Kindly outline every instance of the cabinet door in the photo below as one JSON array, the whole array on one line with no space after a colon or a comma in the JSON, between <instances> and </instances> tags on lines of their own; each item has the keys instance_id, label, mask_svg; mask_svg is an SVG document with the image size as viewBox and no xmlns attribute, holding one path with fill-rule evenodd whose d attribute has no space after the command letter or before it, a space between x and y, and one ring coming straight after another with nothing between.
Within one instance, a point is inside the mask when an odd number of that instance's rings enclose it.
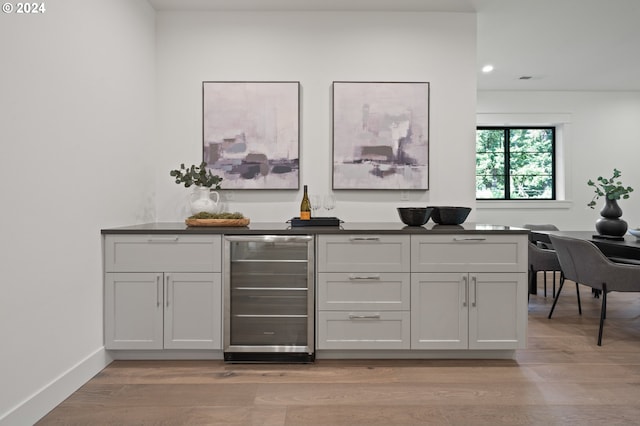
<instances>
[{"instance_id":1,"label":"cabinet door","mask_svg":"<svg viewBox=\"0 0 640 426\"><path fill-rule=\"evenodd\" d=\"M410 349L410 312L383 311L379 312L365 311L343 312L337 311L319 311L318 316L318 349Z\"/></svg>"},{"instance_id":2,"label":"cabinet door","mask_svg":"<svg viewBox=\"0 0 640 426\"><path fill-rule=\"evenodd\" d=\"M468 298L469 278L467 273L420 273L412 274L411 283L411 349L468 349Z\"/></svg>"},{"instance_id":3,"label":"cabinet door","mask_svg":"<svg viewBox=\"0 0 640 426\"><path fill-rule=\"evenodd\" d=\"M527 293L526 274L498 273L478 273L469 275L469 297L470 303L469 316L469 349L516 349L526 347Z\"/></svg>"},{"instance_id":4,"label":"cabinet door","mask_svg":"<svg viewBox=\"0 0 640 426\"><path fill-rule=\"evenodd\" d=\"M162 301L163 275L159 273L106 273L105 278L105 349L163 349L163 316Z\"/></svg>"},{"instance_id":5,"label":"cabinet door","mask_svg":"<svg viewBox=\"0 0 640 426\"><path fill-rule=\"evenodd\" d=\"M221 321L222 317L221 306L221 274L209 273L166 273L164 289L164 347L168 349L221 349Z\"/></svg>"}]
</instances>

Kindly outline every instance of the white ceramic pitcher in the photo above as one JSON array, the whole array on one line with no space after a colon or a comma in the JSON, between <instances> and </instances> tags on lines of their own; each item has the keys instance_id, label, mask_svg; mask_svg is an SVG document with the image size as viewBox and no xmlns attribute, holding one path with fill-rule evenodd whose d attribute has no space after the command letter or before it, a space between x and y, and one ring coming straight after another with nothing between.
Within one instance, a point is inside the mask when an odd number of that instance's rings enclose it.
<instances>
[{"instance_id":1,"label":"white ceramic pitcher","mask_svg":"<svg viewBox=\"0 0 640 426\"><path fill-rule=\"evenodd\" d=\"M218 212L219 195L217 192L213 191L208 187L198 186L194 186L193 192L190 197L190 208L193 215L201 212L214 213Z\"/></svg>"}]
</instances>

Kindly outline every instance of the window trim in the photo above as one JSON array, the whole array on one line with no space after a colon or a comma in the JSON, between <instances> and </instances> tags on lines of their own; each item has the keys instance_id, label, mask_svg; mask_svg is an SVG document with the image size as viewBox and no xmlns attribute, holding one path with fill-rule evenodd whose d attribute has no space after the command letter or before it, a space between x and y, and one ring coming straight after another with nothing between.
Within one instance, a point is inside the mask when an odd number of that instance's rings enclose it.
<instances>
[{"instance_id":1,"label":"window trim","mask_svg":"<svg viewBox=\"0 0 640 426\"><path fill-rule=\"evenodd\" d=\"M517 125L500 125L476 124L476 141L477 139L477 130L502 130L504 134L504 165L505 169L504 192L504 198L476 198L476 202L486 202L490 203L503 202L513 203L516 202L530 203L535 202L554 202L558 201L557 195L558 193L557 170L557 125L553 124ZM511 198L511 152L509 148L510 140L510 130L521 130L523 129L551 129L552 135L551 146L551 175L552 181L551 198Z\"/></svg>"}]
</instances>

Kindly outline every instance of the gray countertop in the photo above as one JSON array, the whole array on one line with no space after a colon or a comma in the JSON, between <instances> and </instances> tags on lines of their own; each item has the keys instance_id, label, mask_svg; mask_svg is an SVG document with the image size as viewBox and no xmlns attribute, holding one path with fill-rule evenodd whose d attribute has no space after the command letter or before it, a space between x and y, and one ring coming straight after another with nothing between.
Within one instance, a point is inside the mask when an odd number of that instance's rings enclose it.
<instances>
[{"instance_id":1,"label":"gray countertop","mask_svg":"<svg viewBox=\"0 0 640 426\"><path fill-rule=\"evenodd\" d=\"M102 229L101 234L243 234L247 235L256 234L365 234L369 233L382 234L445 234L458 233L479 234L484 233L507 234L527 234L531 231L527 229L498 225L470 223L465 223L461 225L438 225L430 222L423 226L407 226L400 222L343 222L339 227L331 226L315 226L291 227L290 223L275 223L261 222L251 223L245 227L190 227L183 223L177 222L157 222L130 226Z\"/></svg>"}]
</instances>

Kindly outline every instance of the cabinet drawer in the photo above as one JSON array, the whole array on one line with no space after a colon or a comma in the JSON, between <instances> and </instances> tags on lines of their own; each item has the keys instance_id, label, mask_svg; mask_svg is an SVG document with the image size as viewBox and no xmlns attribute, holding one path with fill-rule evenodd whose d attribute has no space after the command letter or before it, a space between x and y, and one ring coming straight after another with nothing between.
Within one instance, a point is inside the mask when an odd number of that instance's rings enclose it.
<instances>
[{"instance_id":1,"label":"cabinet drawer","mask_svg":"<svg viewBox=\"0 0 640 426\"><path fill-rule=\"evenodd\" d=\"M497 235L475 234L449 234L445 235L411 236L411 272L527 272L527 235Z\"/></svg>"},{"instance_id":2,"label":"cabinet drawer","mask_svg":"<svg viewBox=\"0 0 640 426\"><path fill-rule=\"evenodd\" d=\"M320 235L318 239L318 272L408 272L410 261L410 235Z\"/></svg>"},{"instance_id":3,"label":"cabinet drawer","mask_svg":"<svg viewBox=\"0 0 640 426\"><path fill-rule=\"evenodd\" d=\"M221 236L217 235L106 235L104 244L105 272L217 272L221 272Z\"/></svg>"},{"instance_id":4,"label":"cabinet drawer","mask_svg":"<svg viewBox=\"0 0 640 426\"><path fill-rule=\"evenodd\" d=\"M318 349L410 349L410 312L387 312L353 311L348 312L322 311L318 314Z\"/></svg>"},{"instance_id":5,"label":"cabinet drawer","mask_svg":"<svg viewBox=\"0 0 640 426\"><path fill-rule=\"evenodd\" d=\"M401 311L410 309L410 273L318 273L318 310L366 310Z\"/></svg>"}]
</instances>

